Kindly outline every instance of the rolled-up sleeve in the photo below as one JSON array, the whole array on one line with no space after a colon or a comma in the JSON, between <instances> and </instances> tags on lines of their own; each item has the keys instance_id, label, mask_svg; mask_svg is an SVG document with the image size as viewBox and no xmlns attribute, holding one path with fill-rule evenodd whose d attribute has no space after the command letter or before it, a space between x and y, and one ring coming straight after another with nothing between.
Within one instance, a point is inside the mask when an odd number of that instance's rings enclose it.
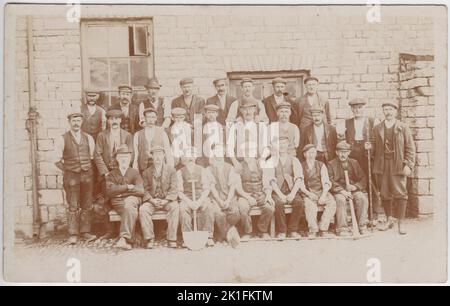
<instances>
[{"instance_id":1,"label":"rolled-up sleeve","mask_svg":"<svg viewBox=\"0 0 450 306\"><path fill-rule=\"evenodd\" d=\"M331 187L331 183L329 178L328 171L325 165L322 165L321 172L321 180L323 189L328 188L326 189L330 189Z\"/></svg>"},{"instance_id":2,"label":"rolled-up sleeve","mask_svg":"<svg viewBox=\"0 0 450 306\"><path fill-rule=\"evenodd\" d=\"M294 178L294 182L298 179L302 179L303 181L304 177L303 174L303 170L301 164L297 158L293 158L293 162L292 163Z\"/></svg>"},{"instance_id":3,"label":"rolled-up sleeve","mask_svg":"<svg viewBox=\"0 0 450 306\"><path fill-rule=\"evenodd\" d=\"M87 135L88 139L89 147L90 157L92 161L94 158L95 146L95 142L92 136L91 135Z\"/></svg>"}]
</instances>

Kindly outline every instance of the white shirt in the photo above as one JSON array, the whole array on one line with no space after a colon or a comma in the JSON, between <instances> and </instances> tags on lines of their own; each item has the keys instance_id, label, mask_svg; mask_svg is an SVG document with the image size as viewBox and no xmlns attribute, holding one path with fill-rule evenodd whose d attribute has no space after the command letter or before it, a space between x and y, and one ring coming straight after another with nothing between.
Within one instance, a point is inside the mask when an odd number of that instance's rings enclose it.
<instances>
[{"instance_id":1,"label":"white shirt","mask_svg":"<svg viewBox=\"0 0 450 306\"><path fill-rule=\"evenodd\" d=\"M283 102L284 102L284 97L283 95L279 96L274 95L275 100L277 104L279 104Z\"/></svg>"},{"instance_id":2,"label":"white shirt","mask_svg":"<svg viewBox=\"0 0 450 306\"><path fill-rule=\"evenodd\" d=\"M93 106L88 104L87 106L89 114L92 115L94 114L96 110L96 106L94 104Z\"/></svg>"},{"instance_id":3,"label":"white shirt","mask_svg":"<svg viewBox=\"0 0 450 306\"><path fill-rule=\"evenodd\" d=\"M220 107L222 110L225 109L226 103L226 95L220 96L221 95L217 95L219 99L220 103Z\"/></svg>"},{"instance_id":4,"label":"white shirt","mask_svg":"<svg viewBox=\"0 0 450 306\"><path fill-rule=\"evenodd\" d=\"M354 119L355 136L355 140L359 141L364 139L363 130L365 122L365 118L363 116L362 118Z\"/></svg>"},{"instance_id":5,"label":"white shirt","mask_svg":"<svg viewBox=\"0 0 450 306\"><path fill-rule=\"evenodd\" d=\"M116 128L118 129L110 129L110 139L111 147L110 149L113 154L115 149L116 150L120 145L120 128Z\"/></svg>"},{"instance_id":6,"label":"white shirt","mask_svg":"<svg viewBox=\"0 0 450 306\"><path fill-rule=\"evenodd\" d=\"M318 98L317 94L313 94L315 95L310 96L312 95L307 95L307 99L308 103L312 106L313 105L317 102Z\"/></svg>"},{"instance_id":7,"label":"white shirt","mask_svg":"<svg viewBox=\"0 0 450 306\"><path fill-rule=\"evenodd\" d=\"M321 124L318 128L315 124L314 127L314 132L316 140L316 150L319 151L323 152L324 150L324 148L322 146L322 140L324 133L324 124Z\"/></svg>"}]
</instances>

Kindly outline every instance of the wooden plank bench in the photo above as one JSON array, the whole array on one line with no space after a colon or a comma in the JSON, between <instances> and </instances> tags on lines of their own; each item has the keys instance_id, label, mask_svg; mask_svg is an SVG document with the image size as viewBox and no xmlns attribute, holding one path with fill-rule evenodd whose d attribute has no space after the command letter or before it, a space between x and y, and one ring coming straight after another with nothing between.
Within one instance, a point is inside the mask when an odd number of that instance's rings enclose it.
<instances>
[{"instance_id":1,"label":"wooden plank bench","mask_svg":"<svg viewBox=\"0 0 450 306\"><path fill-rule=\"evenodd\" d=\"M166 212L160 210L155 212L152 216L152 220L166 220ZM118 215L116 211L112 210L109 213L109 218L110 222L120 222L121 218L119 214ZM275 216L273 216L270 224L269 231L271 237L275 237ZM252 207L250 211L250 216L257 216L261 215L261 209L258 207ZM285 205L285 214L289 214L292 213L292 206L290 205ZM319 206L319 211L323 211L323 205Z\"/></svg>"}]
</instances>

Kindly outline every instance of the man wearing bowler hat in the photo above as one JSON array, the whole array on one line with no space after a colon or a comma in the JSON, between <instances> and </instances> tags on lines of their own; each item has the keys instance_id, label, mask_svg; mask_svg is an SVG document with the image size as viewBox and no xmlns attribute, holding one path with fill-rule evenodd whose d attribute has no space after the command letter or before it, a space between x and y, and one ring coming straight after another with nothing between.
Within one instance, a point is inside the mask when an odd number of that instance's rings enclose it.
<instances>
[{"instance_id":1,"label":"man wearing bowler hat","mask_svg":"<svg viewBox=\"0 0 450 306\"><path fill-rule=\"evenodd\" d=\"M171 118L170 106L165 104L164 97L158 96L159 91L162 85L160 85L157 78L150 78L145 87L148 92L148 98L139 104L139 115L140 125L143 127L145 123L144 110L150 108L156 109L157 115L157 125L167 129L170 125L171 121L170 116Z\"/></svg>"},{"instance_id":2,"label":"man wearing bowler hat","mask_svg":"<svg viewBox=\"0 0 450 306\"><path fill-rule=\"evenodd\" d=\"M79 238L90 241L96 238L95 236L90 234L91 226L91 216L93 197L94 179L93 162L95 143L93 138L88 134L81 131L83 116L81 112L73 112L68 115L68 119L70 126L70 130L57 139L55 143L55 164L59 169L63 171L63 185L68 206L67 217L69 237L68 244L76 244Z\"/></svg>"},{"instance_id":3,"label":"man wearing bowler hat","mask_svg":"<svg viewBox=\"0 0 450 306\"><path fill-rule=\"evenodd\" d=\"M133 91L131 86L127 85L118 85L118 91L119 95L118 100L114 102L111 108L121 110L122 113L121 128L133 134L137 131L141 129L139 122L139 110L137 105L132 102Z\"/></svg>"},{"instance_id":4,"label":"man wearing bowler hat","mask_svg":"<svg viewBox=\"0 0 450 306\"><path fill-rule=\"evenodd\" d=\"M394 227L394 207L398 220L398 232L401 234L406 234L406 230L403 223L405 216L408 197L406 187L407 177L411 175L415 164L415 146L411 132L408 126L397 119L398 111L398 106L397 101L387 101L382 104L383 115L385 119L373 128L373 148L372 153L374 157L373 169L373 173L377 178L377 182L380 189L381 199L388 221L384 230Z\"/></svg>"},{"instance_id":5,"label":"man wearing bowler hat","mask_svg":"<svg viewBox=\"0 0 450 306\"><path fill-rule=\"evenodd\" d=\"M217 120L221 125L225 125L228 114L231 106L238 99L228 94L228 87L226 78L214 79L213 84L217 92L217 94L207 99L206 104L209 105L213 104L219 107L218 112Z\"/></svg>"},{"instance_id":6,"label":"man wearing bowler hat","mask_svg":"<svg viewBox=\"0 0 450 306\"><path fill-rule=\"evenodd\" d=\"M272 84L274 93L270 96L266 97L263 101L264 107L270 123L278 121L278 116L277 111L279 105L287 103L291 105L290 110L291 108L291 113L288 121L295 124L298 124L297 113L297 104L294 102L289 100L284 94L285 93L286 81L285 79L278 77L272 80Z\"/></svg>"},{"instance_id":7,"label":"man wearing bowler hat","mask_svg":"<svg viewBox=\"0 0 450 306\"><path fill-rule=\"evenodd\" d=\"M100 96L100 92L96 91L92 89L86 89L85 92L85 101L82 102L80 109L80 111L83 115L83 122L81 127L82 131L89 134L96 140L97 136L100 132L106 128L106 117L105 110L97 104L97 102Z\"/></svg>"},{"instance_id":8,"label":"man wearing bowler hat","mask_svg":"<svg viewBox=\"0 0 450 306\"><path fill-rule=\"evenodd\" d=\"M325 116L324 117L324 122L331 125L331 119L329 103L326 99L320 96L317 92L319 81L317 77L309 76L305 78L304 82L307 92L302 96L295 101L298 106L298 121L299 127L301 131L313 121L311 110L313 106L319 107L323 108Z\"/></svg>"},{"instance_id":9,"label":"man wearing bowler hat","mask_svg":"<svg viewBox=\"0 0 450 306\"><path fill-rule=\"evenodd\" d=\"M205 102L205 100L198 96L193 93L194 85L194 80L191 78L183 78L179 83L182 91L182 95L172 100L171 108L184 108L186 111L186 121L190 123L190 124L194 124L194 118L196 115L201 117L202 113Z\"/></svg>"},{"instance_id":10,"label":"man wearing bowler hat","mask_svg":"<svg viewBox=\"0 0 450 306\"><path fill-rule=\"evenodd\" d=\"M357 160L349 158L352 146L344 141L340 141L336 148L336 158L329 162L328 167L329 177L332 184L331 192L334 196L336 203L336 232L338 236L349 236L351 235L347 222L347 201L351 199L354 203L355 212L359 230L362 235L367 234L367 229L366 225L367 221L368 201L366 190L367 181L365 173L361 168ZM345 171L347 171L349 180L349 189L347 189L345 175Z\"/></svg>"},{"instance_id":11,"label":"man wearing bowler hat","mask_svg":"<svg viewBox=\"0 0 450 306\"><path fill-rule=\"evenodd\" d=\"M317 159L321 161L325 164L329 161L335 158L335 153L337 141L337 133L335 128L330 124L324 123L324 110L322 107L315 105L310 110L311 115L313 121L308 125L301 131L300 144L299 149L301 150L308 144L312 144L315 146L317 153ZM300 160L304 157L300 155Z\"/></svg>"}]
</instances>

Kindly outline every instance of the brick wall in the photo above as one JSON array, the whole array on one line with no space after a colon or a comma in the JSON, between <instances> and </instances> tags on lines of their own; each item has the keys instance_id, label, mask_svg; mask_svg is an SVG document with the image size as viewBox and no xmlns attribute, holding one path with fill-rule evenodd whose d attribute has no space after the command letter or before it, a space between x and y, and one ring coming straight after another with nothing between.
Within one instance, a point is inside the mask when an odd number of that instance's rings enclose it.
<instances>
[{"instance_id":1,"label":"brick wall","mask_svg":"<svg viewBox=\"0 0 450 306\"><path fill-rule=\"evenodd\" d=\"M154 17L154 47L155 73L163 85L161 95L171 97L180 93L178 82L182 77L190 76L194 78L200 94L206 97L213 94L212 79L225 76L228 72L249 71L308 70L321 80L319 91L330 100L333 118L336 123L350 115L348 100L357 96L368 97L369 114L381 117L380 103L388 98L399 98L402 91L399 75L399 53L420 55L433 54L433 18L431 13L411 14L412 10L392 10L384 7L381 23L367 23L366 16L367 9L363 7L349 11L344 8L330 10L325 7L280 7L276 16L272 15L273 8L206 7L185 9L178 7L129 7L130 15L124 15L124 11L112 7L90 7L82 12L82 17L129 17L133 16ZM33 37L35 72L36 102L40 116L38 128L38 148L39 198L45 229L50 231L64 225L65 214L61 172L53 166L54 139L62 134L67 127L65 115L68 109L79 103L81 95L80 23L67 23L63 8L52 15L33 17ZM28 109L28 92L26 26L26 17L17 17L16 22L15 42L16 80L14 112L15 145L16 159L13 166L19 174L15 179L15 221L17 230L29 235L32 221L31 196L31 176L28 135L25 127ZM419 206L431 199L432 189L429 165L432 161L432 131L429 127L433 119L416 116L423 110L418 106L408 110L408 118L423 126L414 126L419 155L416 173L428 173L413 178L420 195L425 188L428 197L419 201ZM419 78L415 82L420 85L423 80ZM429 108L425 108L429 115L433 115Z\"/></svg>"}]
</instances>

